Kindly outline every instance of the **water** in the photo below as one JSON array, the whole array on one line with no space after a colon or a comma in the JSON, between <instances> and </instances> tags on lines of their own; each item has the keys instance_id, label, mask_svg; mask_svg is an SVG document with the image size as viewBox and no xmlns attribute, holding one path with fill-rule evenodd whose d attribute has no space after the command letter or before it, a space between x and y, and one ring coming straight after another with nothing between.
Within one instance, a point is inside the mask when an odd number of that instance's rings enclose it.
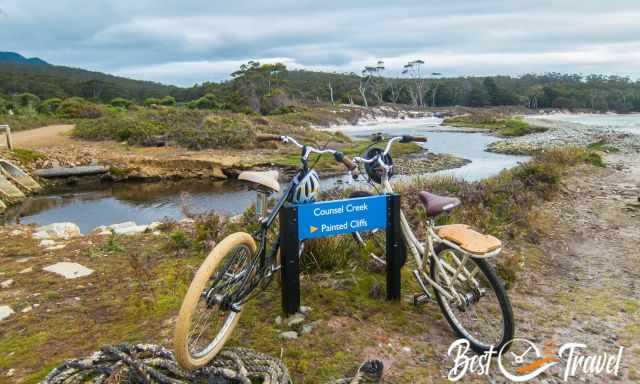
<instances>
[{"instance_id":1,"label":"water","mask_svg":"<svg viewBox=\"0 0 640 384\"><path fill-rule=\"evenodd\" d=\"M246 186L238 181L230 180L225 182L191 181L148 183L124 183L90 188L61 191L28 199L22 204L8 210L5 215L5 222L35 223L43 225L55 222L75 222L84 234L99 226L134 220L138 224L146 224L166 218L179 219L186 217L188 213L201 213L211 211L229 215L241 213L254 202L255 192L246 190ZM411 134L428 136L430 141L423 145L435 153L449 153L473 161L458 169L442 171L437 173L452 175L472 181L495 175L503 169L512 167L527 158L516 156L495 154L484 151L486 145L498 139L481 133L450 132L441 128L439 118L378 122L360 126L346 126L336 128L351 136L367 136L375 132L386 132L393 135ZM347 180L348 176L322 179L323 188L333 187L339 179Z\"/></svg>"},{"instance_id":2,"label":"water","mask_svg":"<svg viewBox=\"0 0 640 384\"><path fill-rule=\"evenodd\" d=\"M556 114L552 115L527 116L530 119L542 119L577 123L595 127L599 127L634 134L640 134L640 114L627 114L623 115L611 114Z\"/></svg>"}]
</instances>

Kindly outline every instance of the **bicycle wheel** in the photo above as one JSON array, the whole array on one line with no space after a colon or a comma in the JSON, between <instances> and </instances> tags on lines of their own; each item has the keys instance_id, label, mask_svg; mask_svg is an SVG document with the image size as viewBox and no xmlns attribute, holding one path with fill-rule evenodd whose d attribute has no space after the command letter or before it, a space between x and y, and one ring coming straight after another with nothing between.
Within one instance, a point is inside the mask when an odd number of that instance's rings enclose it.
<instances>
[{"instance_id":1,"label":"bicycle wheel","mask_svg":"<svg viewBox=\"0 0 640 384\"><path fill-rule=\"evenodd\" d=\"M489 350L492 344L496 352L512 339L514 334L514 321L511 305L503 284L496 275L492 267L483 259L469 257L464 263L464 267L475 278L477 285L471 280L460 276L453 281L453 276L464 259L461 253L443 244L439 244L435 250L441 261L448 264L451 268L444 268L456 291L465 297L465 305L459 305L458 301L447 299L439 290L434 289L438 303L448 322L458 337L467 339L470 343L471 348L478 353L483 353ZM436 268L434 258L430 257L430 276L441 286L446 287L444 280L443 273Z\"/></svg>"},{"instance_id":2,"label":"bicycle wheel","mask_svg":"<svg viewBox=\"0 0 640 384\"><path fill-rule=\"evenodd\" d=\"M248 233L238 232L228 236L213 249L198 270L195 275L183 301L177 320L174 337L174 346L177 360L181 366L187 369L195 369L203 366L213 359L223 346L239 321L243 308L236 312L220 307L220 300L210 300L215 295L219 298L227 295L235 290L248 278L249 268L256 251L256 246L253 239Z\"/></svg>"},{"instance_id":3,"label":"bicycle wheel","mask_svg":"<svg viewBox=\"0 0 640 384\"><path fill-rule=\"evenodd\" d=\"M382 265L386 265L386 233L384 229L375 229L371 231L361 232L356 231L352 233L352 236L357 243L361 246L374 261ZM369 197L374 195L372 193L365 191L355 191L350 194L349 198Z\"/></svg>"}]
</instances>

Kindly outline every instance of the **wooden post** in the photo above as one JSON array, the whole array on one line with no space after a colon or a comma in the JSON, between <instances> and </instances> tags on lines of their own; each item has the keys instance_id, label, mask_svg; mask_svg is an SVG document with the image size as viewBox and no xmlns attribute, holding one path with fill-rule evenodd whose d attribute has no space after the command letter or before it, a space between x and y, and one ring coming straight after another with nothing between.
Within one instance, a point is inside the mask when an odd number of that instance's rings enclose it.
<instances>
[{"instance_id":1,"label":"wooden post","mask_svg":"<svg viewBox=\"0 0 640 384\"><path fill-rule=\"evenodd\" d=\"M9 150L13 150L13 145L11 135L10 125L0 125L0 129L4 129L5 130L7 146Z\"/></svg>"}]
</instances>

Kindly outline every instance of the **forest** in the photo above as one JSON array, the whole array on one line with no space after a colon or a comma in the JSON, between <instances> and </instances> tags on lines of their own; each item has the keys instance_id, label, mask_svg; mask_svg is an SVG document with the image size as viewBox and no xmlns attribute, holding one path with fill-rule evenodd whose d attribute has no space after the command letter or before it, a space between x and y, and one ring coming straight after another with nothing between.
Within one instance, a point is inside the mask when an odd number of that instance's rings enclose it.
<instances>
[{"instance_id":1,"label":"forest","mask_svg":"<svg viewBox=\"0 0 640 384\"><path fill-rule=\"evenodd\" d=\"M640 110L640 81L618 76L565 74L555 73L481 77L445 77L438 73L429 73L424 61L416 60L406 64L401 77L387 77L383 62L366 67L359 73L335 73L300 70L288 70L284 64L266 64L250 61L231 74L229 80L221 82L206 82L189 87L180 87L145 81L141 81L73 68L44 64L0 62L0 113L59 113L75 118L73 108L68 107L58 110L60 106L91 102L106 105L110 108L125 109L137 105L179 105L194 109L226 110L266 114L281 114L295 111L297 107L343 103L367 106L391 103L415 107L487 106L518 105L533 109L544 108L626 113Z\"/></svg>"}]
</instances>

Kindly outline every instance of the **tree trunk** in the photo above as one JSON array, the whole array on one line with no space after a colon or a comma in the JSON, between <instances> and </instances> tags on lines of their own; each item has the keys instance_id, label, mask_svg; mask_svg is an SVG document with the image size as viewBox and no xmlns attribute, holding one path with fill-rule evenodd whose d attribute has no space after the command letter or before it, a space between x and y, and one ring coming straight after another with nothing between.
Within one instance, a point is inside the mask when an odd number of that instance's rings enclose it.
<instances>
[{"instance_id":1,"label":"tree trunk","mask_svg":"<svg viewBox=\"0 0 640 384\"><path fill-rule=\"evenodd\" d=\"M328 82L328 86L330 93L330 99L333 106L335 106L333 91L332 85L331 82Z\"/></svg>"}]
</instances>

